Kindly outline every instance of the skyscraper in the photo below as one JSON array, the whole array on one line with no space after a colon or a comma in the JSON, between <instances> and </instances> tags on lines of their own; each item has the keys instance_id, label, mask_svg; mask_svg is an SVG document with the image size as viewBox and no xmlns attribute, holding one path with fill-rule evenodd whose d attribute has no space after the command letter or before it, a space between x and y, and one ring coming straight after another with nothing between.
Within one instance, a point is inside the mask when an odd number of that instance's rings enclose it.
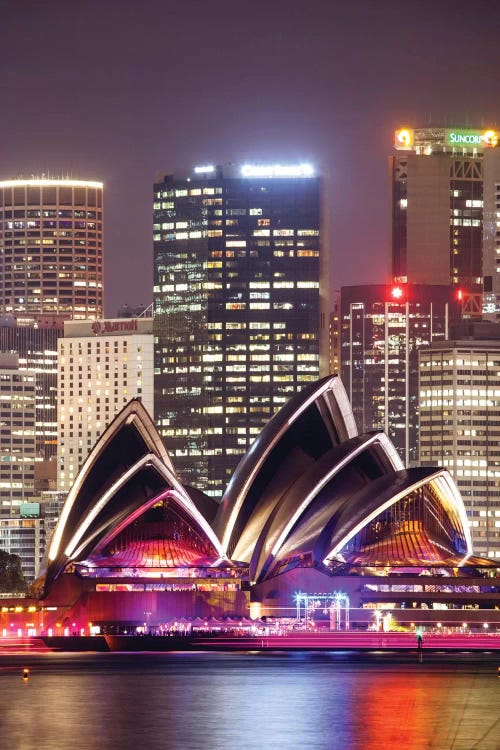
<instances>
[{"instance_id":1,"label":"skyscraper","mask_svg":"<svg viewBox=\"0 0 500 750\"><path fill-rule=\"evenodd\" d=\"M35 372L31 370L19 371L18 354L0 354L0 418L1 422L0 437L0 518L18 515L21 504L33 499L34 491L34 477L36 450L35 431Z\"/></svg>"},{"instance_id":2,"label":"skyscraper","mask_svg":"<svg viewBox=\"0 0 500 750\"><path fill-rule=\"evenodd\" d=\"M416 464L418 457L418 349L434 341L447 338L450 323L457 319L458 303L450 286L414 284L402 285L364 285L341 288L340 328L341 374L360 432L381 428L389 435L406 465Z\"/></svg>"},{"instance_id":3,"label":"skyscraper","mask_svg":"<svg viewBox=\"0 0 500 750\"><path fill-rule=\"evenodd\" d=\"M48 460L56 456L57 450L57 341L62 332L61 327L54 327L51 319L46 326L42 319L35 325L18 326L13 315L0 316L0 352L17 354L19 372L30 371L35 380L35 425L36 455L38 460Z\"/></svg>"},{"instance_id":4,"label":"skyscraper","mask_svg":"<svg viewBox=\"0 0 500 750\"><path fill-rule=\"evenodd\" d=\"M240 458L273 413L308 382L317 379L320 373L320 348L328 368L328 316L320 316L320 264L325 262L320 253L320 184L310 165L284 166L245 165L241 167L198 166L187 179L168 175L154 186L155 411L157 423L184 481L196 483L203 491L219 497Z\"/></svg>"},{"instance_id":5,"label":"skyscraper","mask_svg":"<svg viewBox=\"0 0 500 750\"><path fill-rule=\"evenodd\" d=\"M500 161L497 157L498 135L495 131L429 127L424 129L404 129L396 132L394 143L397 154L389 158L392 192L392 275L396 280L430 284L451 284L462 287L469 293L483 292L483 276L485 292L499 288L496 276L500 268L500 256L494 257L496 250L492 245L483 261L484 197L486 189L493 194L492 186L496 182L500 184Z\"/></svg>"},{"instance_id":6,"label":"skyscraper","mask_svg":"<svg viewBox=\"0 0 500 750\"><path fill-rule=\"evenodd\" d=\"M151 317L138 318L66 322L64 326L64 336L59 338L58 375L58 465L58 490L69 491L80 468L103 431L125 404L133 398L140 398L153 416L153 322Z\"/></svg>"},{"instance_id":7,"label":"skyscraper","mask_svg":"<svg viewBox=\"0 0 500 750\"><path fill-rule=\"evenodd\" d=\"M434 464L448 468L455 480L462 495L469 519L475 554L500 560L500 325L496 323L466 321L452 333L452 340L435 342L419 354L419 422L420 436L419 457L423 464Z\"/></svg>"},{"instance_id":8,"label":"skyscraper","mask_svg":"<svg viewBox=\"0 0 500 750\"><path fill-rule=\"evenodd\" d=\"M44 179L19 179L0 181L0 312L14 314L19 324L46 314L65 319L83 319L103 317L103 183L64 179Z\"/></svg>"}]
</instances>

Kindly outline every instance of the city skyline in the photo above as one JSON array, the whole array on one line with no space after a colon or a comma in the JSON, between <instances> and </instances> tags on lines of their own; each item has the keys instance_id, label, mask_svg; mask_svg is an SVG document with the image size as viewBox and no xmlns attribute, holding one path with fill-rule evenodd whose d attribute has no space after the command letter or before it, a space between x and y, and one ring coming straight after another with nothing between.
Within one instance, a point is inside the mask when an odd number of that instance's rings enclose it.
<instances>
[{"instance_id":1,"label":"city skyline","mask_svg":"<svg viewBox=\"0 0 500 750\"><path fill-rule=\"evenodd\" d=\"M56 0L46 3L7 1L0 12L1 85L4 114L0 128L0 176L5 179L20 173L72 174L75 178L103 180L106 193L105 278L107 316L113 316L122 304L150 304L152 295L152 187L157 176L211 160L222 164L235 161L311 162L326 181L330 253L332 257L332 286L388 280L389 231L386 157L392 152L392 131L400 125L496 126L500 121L500 104L492 95L497 59L494 18L500 11L480 1L473 16L489 19L478 34L467 9L456 3L421 4L417 19L400 7L396 16L391 3L361 3L349 9L337 3L256 3L250 12L223 1L207 7L150 0L138 12L135 2L86 3L76 9Z\"/></svg>"}]
</instances>

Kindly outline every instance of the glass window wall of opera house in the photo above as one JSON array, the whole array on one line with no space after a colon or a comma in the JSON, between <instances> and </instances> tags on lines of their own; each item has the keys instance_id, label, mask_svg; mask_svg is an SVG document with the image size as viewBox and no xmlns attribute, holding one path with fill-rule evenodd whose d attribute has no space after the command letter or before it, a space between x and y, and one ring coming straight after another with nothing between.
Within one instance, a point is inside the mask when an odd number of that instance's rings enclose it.
<instances>
[{"instance_id":1,"label":"glass window wall of opera house","mask_svg":"<svg viewBox=\"0 0 500 750\"><path fill-rule=\"evenodd\" d=\"M351 407L339 377L329 376L307 386L271 418L235 470L220 504L195 488L183 484L153 422L139 399L132 399L107 428L90 453L68 495L46 553L43 569L26 600L4 600L0 615L0 634L25 633L27 616L33 633L46 634L150 631L163 632L174 624L202 621L275 622L300 617L298 601L322 602L308 612L309 620L327 621L340 591L348 603L351 627L369 628L377 611L389 609L402 628L416 623L481 624L486 612L490 628L500 627L500 580L495 561L474 557L464 505L449 471L436 467L405 468L389 438L381 431L358 434Z\"/></svg>"}]
</instances>

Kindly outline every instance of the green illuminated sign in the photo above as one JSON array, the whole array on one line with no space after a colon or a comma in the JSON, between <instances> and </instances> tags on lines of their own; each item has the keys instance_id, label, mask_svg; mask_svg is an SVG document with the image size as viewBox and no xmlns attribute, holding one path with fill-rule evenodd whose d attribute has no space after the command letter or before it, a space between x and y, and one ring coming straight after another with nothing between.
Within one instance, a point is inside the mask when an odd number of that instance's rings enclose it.
<instances>
[{"instance_id":1,"label":"green illuminated sign","mask_svg":"<svg viewBox=\"0 0 500 750\"><path fill-rule=\"evenodd\" d=\"M498 137L496 132L491 130L481 131L466 129L446 129L446 143L451 146L456 146L464 148L490 147L498 145Z\"/></svg>"}]
</instances>

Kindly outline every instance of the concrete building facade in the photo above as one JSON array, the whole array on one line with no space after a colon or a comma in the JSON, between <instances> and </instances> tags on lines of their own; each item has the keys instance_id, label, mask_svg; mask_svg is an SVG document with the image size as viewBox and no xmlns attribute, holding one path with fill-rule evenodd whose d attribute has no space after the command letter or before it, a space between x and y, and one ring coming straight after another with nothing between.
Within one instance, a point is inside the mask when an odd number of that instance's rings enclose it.
<instances>
[{"instance_id":1,"label":"concrete building facade","mask_svg":"<svg viewBox=\"0 0 500 750\"><path fill-rule=\"evenodd\" d=\"M435 342L427 349L419 352L419 429L420 433L419 458L422 463L445 466L453 476L462 495L471 527L474 553L500 560L500 326L496 324L469 324L456 331L452 340Z\"/></svg>"},{"instance_id":2,"label":"concrete building facade","mask_svg":"<svg viewBox=\"0 0 500 750\"><path fill-rule=\"evenodd\" d=\"M114 417L131 398L140 397L153 414L153 322L151 318L133 318L129 319L113 319L79 322L65 322L64 335L58 342L58 490L68 492L91 448Z\"/></svg>"},{"instance_id":3,"label":"concrete building facade","mask_svg":"<svg viewBox=\"0 0 500 750\"><path fill-rule=\"evenodd\" d=\"M44 178L40 179L17 179L0 181L0 245L2 252L0 259L0 308L2 312L13 314L20 325L39 316L50 315L66 319L83 319L103 317L103 183L78 180Z\"/></svg>"}]
</instances>

